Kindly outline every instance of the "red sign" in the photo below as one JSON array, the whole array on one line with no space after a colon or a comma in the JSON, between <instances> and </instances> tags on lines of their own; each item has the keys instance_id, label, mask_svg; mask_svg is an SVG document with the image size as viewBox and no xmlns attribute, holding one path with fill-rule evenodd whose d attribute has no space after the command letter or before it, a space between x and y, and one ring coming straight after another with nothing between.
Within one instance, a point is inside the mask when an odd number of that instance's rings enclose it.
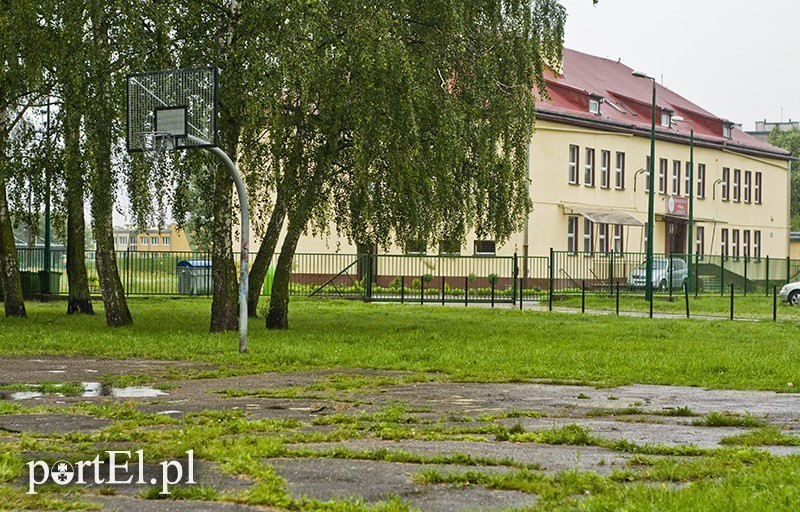
<instances>
[{"instance_id":1,"label":"red sign","mask_svg":"<svg viewBox=\"0 0 800 512\"><path fill-rule=\"evenodd\" d=\"M681 196L673 195L669 196L666 202L667 210L667 214L675 216L684 217L688 217L688 198Z\"/></svg>"}]
</instances>

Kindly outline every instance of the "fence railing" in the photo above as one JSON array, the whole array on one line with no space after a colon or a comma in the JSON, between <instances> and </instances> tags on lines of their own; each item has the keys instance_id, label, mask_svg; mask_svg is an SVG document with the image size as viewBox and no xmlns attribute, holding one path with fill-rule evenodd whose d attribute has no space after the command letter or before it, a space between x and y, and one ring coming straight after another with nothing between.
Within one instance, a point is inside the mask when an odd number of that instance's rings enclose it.
<instances>
[{"instance_id":1,"label":"fence railing","mask_svg":"<svg viewBox=\"0 0 800 512\"><path fill-rule=\"evenodd\" d=\"M552 250L549 256L484 256L416 255L296 254L293 261L290 294L298 296L334 297L376 301L423 302L514 302L521 300L546 300L554 297L584 294L614 294L618 285L624 294L642 294L646 286L645 253L574 253ZM656 294L681 293L685 285L692 294L728 294L732 283L737 294L771 294L774 287L799 278L800 261L787 258L728 257L679 254L655 254L653 262L653 287ZM121 279L126 295L210 295L213 290L210 265L211 255L205 252L143 251L119 251L116 256ZM24 293L40 293L45 254L42 248L18 249ZM66 250L54 248L51 252L51 294L67 295ZM94 252L88 252L86 262L91 293L100 294ZM269 295L273 265L261 293ZM189 260L193 265L178 265Z\"/></svg>"}]
</instances>

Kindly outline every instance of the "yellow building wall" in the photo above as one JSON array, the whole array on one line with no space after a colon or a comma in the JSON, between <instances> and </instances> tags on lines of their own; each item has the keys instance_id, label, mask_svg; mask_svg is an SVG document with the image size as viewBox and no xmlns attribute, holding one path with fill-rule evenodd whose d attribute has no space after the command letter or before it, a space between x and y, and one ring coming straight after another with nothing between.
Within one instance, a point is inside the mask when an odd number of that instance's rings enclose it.
<instances>
[{"instance_id":1,"label":"yellow building wall","mask_svg":"<svg viewBox=\"0 0 800 512\"><path fill-rule=\"evenodd\" d=\"M648 195L645 191L646 174L644 170L650 150L650 138L582 128L565 124L539 120L531 142L530 153L530 190L533 210L528 217L528 255L547 256L551 247L559 252L567 250L568 217L561 205L565 203L600 206L624 212L643 223L647 221ZM788 218L789 190L787 161L749 156L730 150L695 147L694 155L695 169L701 164L706 165L705 198L694 198L694 218L714 220L718 222L698 222L696 226L705 226L705 254L720 255L720 229L761 231L761 255L784 259L789 253ZM686 166L690 158L689 144L656 141L656 191L658 191L658 167L661 158L667 159L667 194L655 193L655 212L657 216L667 212L666 202L672 193L672 171L674 159L681 162L680 193L684 194ZM731 182L734 169L741 169L743 186L745 169L754 173L750 196L754 199L755 172L762 172L762 204L743 202L723 201L720 181L723 167L731 168ZM331 235L322 237L304 235L296 248L298 253L331 253L354 254L357 248L348 241L335 235L335 229L331 229ZM624 252L645 252L644 227L626 227L624 231ZM497 246L497 256L522 255L525 239L522 231L513 235L505 244ZM583 183L586 147L595 148L595 187L587 187ZM624 152L626 157L624 190L614 189L615 152ZM578 170L579 186L568 182L570 145L578 145L580 158ZM604 149L611 152L610 189L600 188L601 153ZM665 222L657 220L654 227L654 252L661 253L666 251ZM475 235L469 234L461 255L472 255ZM579 217L578 251L583 251L583 219ZM254 236L250 251L257 252L260 240ZM402 248L392 247L387 253L402 254ZM428 254L436 254L439 247L429 247ZM597 247L597 227L593 238Z\"/></svg>"}]
</instances>

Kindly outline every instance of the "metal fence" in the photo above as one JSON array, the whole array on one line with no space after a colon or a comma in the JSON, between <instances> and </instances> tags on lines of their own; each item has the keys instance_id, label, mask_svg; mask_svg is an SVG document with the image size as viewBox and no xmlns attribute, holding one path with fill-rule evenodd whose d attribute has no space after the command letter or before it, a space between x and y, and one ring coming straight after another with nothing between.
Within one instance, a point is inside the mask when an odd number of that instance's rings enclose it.
<instances>
[{"instance_id":1,"label":"metal fence","mask_svg":"<svg viewBox=\"0 0 800 512\"><path fill-rule=\"evenodd\" d=\"M545 300L574 295L619 293L642 296L645 288L645 253L573 253L552 250L549 256L486 256L414 255L296 254L293 261L290 294L297 296L333 297L377 301L420 302L460 302L515 303L519 300ZM653 287L657 295L683 294L684 286L694 295L728 294L732 284L736 294L771 294L774 286L800 279L800 260L761 258L666 254L655 254ZM116 260L126 295L210 295L212 289L210 268L203 269L202 262L210 262L211 254L202 252L118 251ZM40 292L40 273L44 268L44 248L18 249L24 292L31 294ZM51 252L52 294L67 295L66 250L54 248ZM91 294L100 293L94 253L88 252L86 261ZM187 260L199 265L190 272L178 265ZM269 296L272 269L261 292ZM186 279L200 280L199 286L186 286Z\"/></svg>"}]
</instances>

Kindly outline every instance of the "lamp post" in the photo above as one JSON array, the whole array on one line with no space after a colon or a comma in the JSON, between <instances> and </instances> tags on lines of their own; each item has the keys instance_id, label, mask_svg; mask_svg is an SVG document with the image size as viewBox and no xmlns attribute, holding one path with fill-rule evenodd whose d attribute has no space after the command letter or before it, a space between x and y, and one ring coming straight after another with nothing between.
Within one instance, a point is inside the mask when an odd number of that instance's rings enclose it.
<instances>
[{"instance_id":1,"label":"lamp post","mask_svg":"<svg viewBox=\"0 0 800 512\"><path fill-rule=\"evenodd\" d=\"M649 301L652 297L653 259L653 241L654 219L655 215L654 211L655 181L655 151L656 117L656 83L655 79L641 72L635 71L631 74L638 78L652 80L651 130L651 142L648 187L649 192L648 205L647 239L646 250L646 292L645 299Z\"/></svg>"},{"instance_id":2,"label":"lamp post","mask_svg":"<svg viewBox=\"0 0 800 512\"><path fill-rule=\"evenodd\" d=\"M694 220L693 217L694 191L695 187L694 168L694 123L679 116L673 116L672 120L676 122L688 122L691 124L690 135L690 159L688 172L689 178L689 185L687 190L689 197L688 226L687 245L687 252L689 280L687 282L688 291L692 291L691 286L693 280L691 279L695 241L693 235Z\"/></svg>"}]
</instances>

